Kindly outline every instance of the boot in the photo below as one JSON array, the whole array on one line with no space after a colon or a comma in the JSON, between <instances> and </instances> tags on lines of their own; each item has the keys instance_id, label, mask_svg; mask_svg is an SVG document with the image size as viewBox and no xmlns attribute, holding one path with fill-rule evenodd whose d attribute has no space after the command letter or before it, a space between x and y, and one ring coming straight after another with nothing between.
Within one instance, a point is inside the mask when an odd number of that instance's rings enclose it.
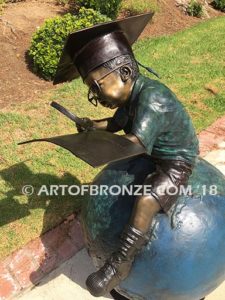
<instances>
[{"instance_id":1,"label":"boot","mask_svg":"<svg viewBox=\"0 0 225 300\"><path fill-rule=\"evenodd\" d=\"M117 252L114 252L111 256L106 262L97 272L93 273L87 278L86 283L87 288L92 295L96 297L102 296L109 292L115 287L124 279L128 276L130 270L136 254L148 240L147 235L142 233L142 232L131 226L127 226L127 227L123 232L121 236L120 242L120 246Z\"/></svg>"}]
</instances>

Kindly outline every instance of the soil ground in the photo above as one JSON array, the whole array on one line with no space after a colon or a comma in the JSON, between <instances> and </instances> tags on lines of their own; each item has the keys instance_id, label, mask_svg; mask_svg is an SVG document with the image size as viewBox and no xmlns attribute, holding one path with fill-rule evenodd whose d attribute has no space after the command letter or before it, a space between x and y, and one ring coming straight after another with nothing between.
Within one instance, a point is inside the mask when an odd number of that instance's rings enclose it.
<instances>
[{"instance_id":1,"label":"soil ground","mask_svg":"<svg viewBox=\"0 0 225 300\"><path fill-rule=\"evenodd\" d=\"M29 47L32 35L35 30L39 26L48 18L65 13L66 8L56 5L54 0L44 0L38 1L33 0L29 1L8 4L0 18L0 46L1 50L0 61L0 109L17 102L31 101L48 89L54 89L52 82L48 82L40 78L30 71L26 54ZM193 25L201 21L200 19L184 15L176 5L174 0L159 0L159 11L154 16L152 24L146 27L145 31L143 32L142 37L151 36L157 36L169 34ZM210 8L209 11L210 16L213 17L223 14Z\"/></svg>"},{"instance_id":2,"label":"soil ground","mask_svg":"<svg viewBox=\"0 0 225 300\"><path fill-rule=\"evenodd\" d=\"M40 78L29 70L27 63L27 50L29 49L31 38L37 27L43 23L45 19L62 14L64 11L63 7L54 5L53 1L28 1L26 2L21 2L8 4L1 17L0 28L0 46L1 50L0 63L0 106L1 108L18 101L33 100L37 95L45 90L52 88L52 83L44 80Z\"/></svg>"}]
</instances>

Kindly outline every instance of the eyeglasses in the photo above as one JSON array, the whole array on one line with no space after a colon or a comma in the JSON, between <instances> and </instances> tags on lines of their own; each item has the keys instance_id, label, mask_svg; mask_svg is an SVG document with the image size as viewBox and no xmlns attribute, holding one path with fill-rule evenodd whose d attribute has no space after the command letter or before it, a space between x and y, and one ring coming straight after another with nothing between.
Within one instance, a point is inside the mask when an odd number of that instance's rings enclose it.
<instances>
[{"instance_id":1,"label":"eyeglasses","mask_svg":"<svg viewBox=\"0 0 225 300\"><path fill-rule=\"evenodd\" d=\"M101 89L99 84L97 80L94 80L88 91L88 101L92 104L97 107L98 103L100 100Z\"/></svg>"},{"instance_id":2,"label":"eyeglasses","mask_svg":"<svg viewBox=\"0 0 225 300\"><path fill-rule=\"evenodd\" d=\"M105 75L100 78L96 80L95 79L89 88L88 93L88 101L92 104L97 107L99 101L100 103L101 99L101 88L98 82L99 81L103 79L110 74L121 67L127 64L128 63L120 65L106 73Z\"/></svg>"}]
</instances>

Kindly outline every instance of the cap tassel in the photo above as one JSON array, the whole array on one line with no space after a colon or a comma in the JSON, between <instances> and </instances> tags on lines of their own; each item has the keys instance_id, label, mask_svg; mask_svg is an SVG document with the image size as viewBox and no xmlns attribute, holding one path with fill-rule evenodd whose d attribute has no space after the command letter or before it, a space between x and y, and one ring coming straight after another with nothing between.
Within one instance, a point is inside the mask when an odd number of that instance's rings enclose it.
<instances>
[{"instance_id":1,"label":"cap tassel","mask_svg":"<svg viewBox=\"0 0 225 300\"><path fill-rule=\"evenodd\" d=\"M160 75L159 77L158 73L155 72L152 68L148 67L145 66L136 60L137 64L147 70L148 72L153 74L160 79Z\"/></svg>"}]
</instances>

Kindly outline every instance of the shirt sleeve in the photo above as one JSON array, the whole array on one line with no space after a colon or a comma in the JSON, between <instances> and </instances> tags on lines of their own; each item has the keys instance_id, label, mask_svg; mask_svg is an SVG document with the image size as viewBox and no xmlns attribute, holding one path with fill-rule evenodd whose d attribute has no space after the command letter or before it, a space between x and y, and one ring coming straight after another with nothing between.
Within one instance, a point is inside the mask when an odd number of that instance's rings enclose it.
<instances>
[{"instance_id":1,"label":"shirt sleeve","mask_svg":"<svg viewBox=\"0 0 225 300\"><path fill-rule=\"evenodd\" d=\"M154 96L147 90L140 94L136 110L132 128L131 133L135 135L139 139L146 149L147 153L150 155L152 151L155 141L160 134L163 128L163 113L157 110L154 100Z\"/></svg>"}]
</instances>

